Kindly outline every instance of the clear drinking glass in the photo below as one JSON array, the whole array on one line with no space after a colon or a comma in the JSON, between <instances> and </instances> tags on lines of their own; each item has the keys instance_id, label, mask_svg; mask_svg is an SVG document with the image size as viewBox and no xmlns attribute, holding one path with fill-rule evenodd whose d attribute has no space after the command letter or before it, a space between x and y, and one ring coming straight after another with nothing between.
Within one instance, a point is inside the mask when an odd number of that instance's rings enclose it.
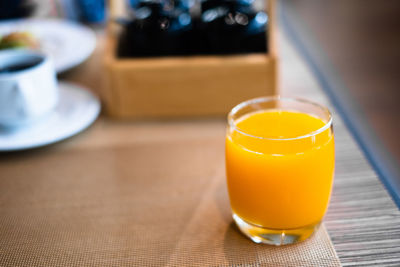
<instances>
[{"instance_id":1,"label":"clear drinking glass","mask_svg":"<svg viewBox=\"0 0 400 267\"><path fill-rule=\"evenodd\" d=\"M226 169L228 189L233 218L240 230L247 236L255 242L277 245L292 244L307 239L319 226L328 206L332 188L335 162L334 139L332 124L332 117L327 107L305 100L292 98L270 97L263 97L246 101L234 107L228 116L228 129L226 139Z\"/></svg>"}]
</instances>

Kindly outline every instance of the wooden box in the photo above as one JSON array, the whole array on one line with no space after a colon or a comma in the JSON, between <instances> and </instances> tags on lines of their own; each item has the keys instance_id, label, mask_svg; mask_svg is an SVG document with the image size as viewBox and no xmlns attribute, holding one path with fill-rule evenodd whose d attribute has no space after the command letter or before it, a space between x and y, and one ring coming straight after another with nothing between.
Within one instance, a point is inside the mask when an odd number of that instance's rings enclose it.
<instances>
[{"instance_id":1,"label":"wooden box","mask_svg":"<svg viewBox=\"0 0 400 267\"><path fill-rule=\"evenodd\" d=\"M107 29L107 39L104 57L105 77L104 81L103 98L106 113L112 116L122 118L177 117L226 115L233 106L244 100L260 96L277 94L277 61L275 45L275 19L274 0L269 0L268 5L269 22L268 37L268 54L253 54L229 56L202 56L174 57L139 59L116 58L116 41L118 32L110 24Z\"/></svg>"}]
</instances>

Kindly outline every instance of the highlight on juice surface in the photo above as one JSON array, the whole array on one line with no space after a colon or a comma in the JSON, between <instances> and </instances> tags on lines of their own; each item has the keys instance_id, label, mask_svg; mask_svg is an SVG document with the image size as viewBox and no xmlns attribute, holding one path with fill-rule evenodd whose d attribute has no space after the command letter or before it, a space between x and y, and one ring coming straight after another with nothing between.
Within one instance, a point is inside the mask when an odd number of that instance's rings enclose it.
<instances>
[{"instance_id":1,"label":"highlight on juice surface","mask_svg":"<svg viewBox=\"0 0 400 267\"><path fill-rule=\"evenodd\" d=\"M332 189L335 162L334 139L331 113L324 106L305 100L292 98L270 97L263 97L246 101L234 107L228 116L228 127L226 139L226 168L228 192L234 221L242 232L255 242L277 245L292 244L307 239L318 228L327 209Z\"/></svg>"}]
</instances>

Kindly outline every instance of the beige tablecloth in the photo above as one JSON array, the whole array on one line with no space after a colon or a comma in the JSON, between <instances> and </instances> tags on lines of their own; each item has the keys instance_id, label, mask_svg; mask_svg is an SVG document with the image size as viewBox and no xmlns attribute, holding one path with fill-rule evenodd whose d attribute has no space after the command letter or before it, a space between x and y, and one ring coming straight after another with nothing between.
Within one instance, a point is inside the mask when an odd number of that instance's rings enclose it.
<instances>
[{"instance_id":1,"label":"beige tablecloth","mask_svg":"<svg viewBox=\"0 0 400 267\"><path fill-rule=\"evenodd\" d=\"M232 222L225 182L224 159L224 141L225 121L114 123L102 119L86 132L70 140L47 148L20 153L0 155L0 266L80 266L84 265L101 266L324 266L339 266L340 264L324 226L308 241L296 245L281 247L255 244L241 234Z\"/></svg>"}]
</instances>

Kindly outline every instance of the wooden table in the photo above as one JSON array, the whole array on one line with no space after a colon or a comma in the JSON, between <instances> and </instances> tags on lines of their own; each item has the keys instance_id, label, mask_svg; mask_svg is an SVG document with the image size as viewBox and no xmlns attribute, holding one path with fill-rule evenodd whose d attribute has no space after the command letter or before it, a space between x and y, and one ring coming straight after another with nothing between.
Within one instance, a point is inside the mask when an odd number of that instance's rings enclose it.
<instances>
[{"instance_id":1,"label":"wooden table","mask_svg":"<svg viewBox=\"0 0 400 267\"><path fill-rule=\"evenodd\" d=\"M336 136L340 136L336 142L338 157L341 157L337 167L336 179L332 201L326 220L326 225L341 261L344 266L361 265L398 266L400 262L400 212L380 182L378 177L369 164L336 113L335 130ZM300 56L296 53L285 35L281 31L279 43L281 59L280 70L281 94L289 96L299 96L311 99L328 105L333 108L326 96ZM94 66L98 66L97 60L100 54L102 42L100 40L100 47L90 61L80 67L85 69L88 67L93 78L89 79L78 68L65 75L66 79L78 82L93 88L99 88L98 79L93 79L98 71L93 71Z\"/></svg>"},{"instance_id":2,"label":"wooden table","mask_svg":"<svg viewBox=\"0 0 400 267\"><path fill-rule=\"evenodd\" d=\"M336 171L333 195L325 222L334 245L343 266L400 266L400 212L381 182L352 137L338 114L334 111L334 127L336 139ZM282 34L280 43L281 51L281 85L283 94L301 96L326 104L333 110L335 110L327 97L323 92L310 70L289 42L286 36Z\"/></svg>"}]
</instances>

